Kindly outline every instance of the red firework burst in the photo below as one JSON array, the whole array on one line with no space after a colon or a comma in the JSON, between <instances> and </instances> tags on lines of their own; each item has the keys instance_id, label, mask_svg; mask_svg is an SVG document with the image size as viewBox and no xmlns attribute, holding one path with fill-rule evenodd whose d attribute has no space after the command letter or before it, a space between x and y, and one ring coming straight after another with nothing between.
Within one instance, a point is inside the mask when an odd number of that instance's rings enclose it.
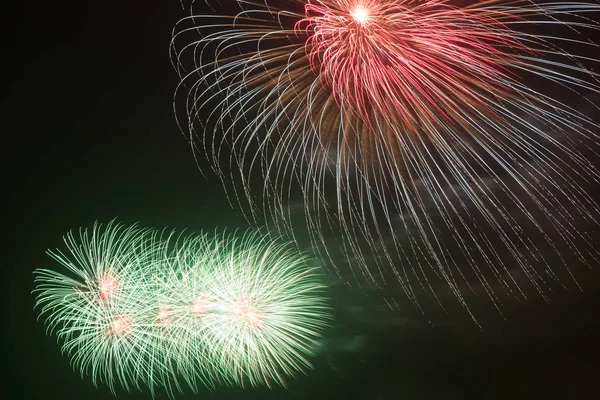
<instances>
[{"instance_id":1,"label":"red firework burst","mask_svg":"<svg viewBox=\"0 0 600 400\"><path fill-rule=\"evenodd\" d=\"M326 1L308 0L305 9L306 18L297 23L295 29L307 34L306 53L314 72L330 90L340 109L351 109L372 127L374 120L384 118L386 123L392 127L404 126L408 131L414 131L423 125L423 121L437 121L442 124L464 125L468 124L457 110L463 109L466 105L488 111L487 96L501 98L511 94L506 84L496 84L512 78L503 67L515 62L514 51L530 51L521 41L506 35L506 25L499 20L512 17L500 11L457 8L443 1L425 1L332 0ZM511 54L504 50L511 48Z\"/></svg>"},{"instance_id":2,"label":"red firework burst","mask_svg":"<svg viewBox=\"0 0 600 400\"><path fill-rule=\"evenodd\" d=\"M307 228L313 244L335 265L353 264L355 278L363 275L380 286L396 280L411 300L418 302L418 288L435 293L434 283L440 279L467 309L463 293L473 281L499 306L498 291L524 295L527 284L545 297L547 276L559 279L552 262L574 257L586 264L580 243L597 256L588 231L596 228L598 207L581 182L598 182L600 175L583 153L597 144L598 122L561 98L557 89L565 89L585 103L583 95L600 94L599 75L592 69L598 62L598 47L586 35L600 31L589 15L600 13L598 3L534 3L524 0L507 1L393 0L291 0L279 9L266 0L262 2L237 1L242 10L229 18L198 14L180 21L173 34L173 62L183 78L176 95L185 94L183 128L196 149L201 149L251 220L273 222L282 232L294 234ZM294 221L290 195L299 191L303 226ZM578 48L579 54L565 49Z\"/></svg>"}]
</instances>

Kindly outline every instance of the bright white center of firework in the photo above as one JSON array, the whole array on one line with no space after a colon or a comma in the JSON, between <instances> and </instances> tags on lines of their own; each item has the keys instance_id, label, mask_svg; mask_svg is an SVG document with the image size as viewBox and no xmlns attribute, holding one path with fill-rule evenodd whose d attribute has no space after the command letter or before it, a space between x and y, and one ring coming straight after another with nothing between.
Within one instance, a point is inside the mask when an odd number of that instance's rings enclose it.
<instances>
[{"instance_id":1,"label":"bright white center of firework","mask_svg":"<svg viewBox=\"0 0 600 400\"><path fill-rule=\"evenodd\" d=\"M128 317L123 315L121 316L114 317L110 327L110 329L112 333L120 336L130 331L131 327L131 322L130 322Z\"/></svg>"},{"instance_id":2,"label":"bright white center of firework","mask_svg":"<svg viewBox=\"0 0 600 400\"><path fill-rule=\"evenodd\" d=\"M158 319L162 321L166 320L168 318L169 314L170 313L168 308L164 307L159 307L157 311Z\"/></svg>"},{"instance_id":3,"label":"bright white center of firework","mask_svg":"<svg viewBox=\"0 0 600 400\"><path fill-rule=\"evenodd\" d=\"M102 300L107 299L113 296L117 289L119 284L117 278L111 275L106 274L100 279L99 286L99 293Z\"/></svg>"},{"instance_id":4,"label":"bright white center of firework","mask_svg":"<svg viewBox=\"0 0 600 400\"><path fill-rule=\"evenodd\" d=\"M353 18L360 24L363 24L367 22L369 17L368 10L362 6L361 5L357 5L350 13Z\"/></svg>"},{"instance_id":5,"label":"bright white center of firework","mask_svg":"<svg viewBox=\"0 0 600 400\"><path fill-rule=\"evenodd\" d=\"M208 300L206 296L199 296L194 299L192 307L192 313L197 315L201 315L207 313L208 311Z\"/></svg>"},{"instance_id":6,"label":"bright white center of firework","mask_svg":"<svg viewBox=\"0 0 600 400\"><path fill-rule=\"evenodd\" d=\"M262 313L255 307L251 303L250 298L244 297L239 299L233 304L232 311L235 317L239 320L244 321L253 325L260 325L262 322Z\"/></svg>"}]
</instances>

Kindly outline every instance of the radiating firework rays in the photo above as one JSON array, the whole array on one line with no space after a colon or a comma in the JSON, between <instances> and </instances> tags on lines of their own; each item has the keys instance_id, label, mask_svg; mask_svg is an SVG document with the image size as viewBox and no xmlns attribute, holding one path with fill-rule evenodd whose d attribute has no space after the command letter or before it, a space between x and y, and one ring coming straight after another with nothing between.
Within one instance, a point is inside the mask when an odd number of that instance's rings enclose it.
<instances>
[{"instance_id":1,"label":"radiating firework rays","mask_svg":"<svg viewBox=\"0 0 600 400\"><path fill-rule=\"evenodd\" d=\"M70 233L65 237L66 251L51 252L52 257L67 269L66 273L44 269L36 270L36 304L45 318L49 332L57 336L63 351L69 355L73 366L84 375L90 375L94 384L104 383L113 391L119 385L127 389L148 387L152 393L161 388L171 396L188 385L194 393L201 387L214 388L218 385L255 386L286 385L286 379L306 371L322 333L330 318L318 272L307 265L308 258L291 251L288 245L267 240L251 232L238 237L233 234L222 234L214 238L207 236L182 236L110 223L104 227L98 224L90 231L81 229L79 236Z\"/></svg>"},{"instance_id":2,"label":"radiating firework rays","mask_svg":"<svg viewBox=\"0 0 600 400\"><path fill-rule=\"evenodd\" d=\"M598 172L586 156L595 152L598 125L581 111L580 102L597 111L595 104L581 96L599 94L598 74L589 67L598 64L598 46L588 39L600 29L593 19L600 11L598 3L552 2L536 4L528 1L295 0L284 2L237 1L240 11L230 16L196 15L181 20L173 30L172 59L182 79L175 96L175 112L195 149L206 155L242 207L249 200L248 216L258 220L274 220L281 230L293 234L300 227L293 222L289 198L301 191L304 220L316 247L335 258L336 247L369 280L383 286L390 278L399 282L410 299L417 303L421 289L431 293L435 279L443 280L467 310L463 285L479 285L498 306L501 292L524 295L530 285L545 296L545 280L557 278L555 260L574 257L585 261L585 249L595 245L587 230L595 226L597 207L585 187L598 181ZM528 284L517 280L516 274L526 274ZM229 183L241 179L241 189ZM565 99L580 99L577 106Z\"/></svg>"}]
</instances>

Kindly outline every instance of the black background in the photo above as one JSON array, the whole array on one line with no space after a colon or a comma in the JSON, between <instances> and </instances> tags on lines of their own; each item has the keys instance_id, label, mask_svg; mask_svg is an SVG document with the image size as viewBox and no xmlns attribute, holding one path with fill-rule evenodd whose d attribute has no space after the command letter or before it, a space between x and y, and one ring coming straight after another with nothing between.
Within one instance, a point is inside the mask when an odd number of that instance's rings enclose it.
<instances>
[{"instance_id":1,"label":"black background","mask_svg":"<svg viewBox=\"0 0 600 400\"><path fill-rule=\"evenodd\" d=\"M52 337L48 337L33 308L33 269L53 265L44 251L60 246L62 235L71 229L117 218L127 224L140 222L142 226L188 228L192 230L248 226L241 214L229 206L219 181L209 173L205 179L198 170L188 144L174 122L171 99L178 80L169 60L168 49L173 24L186 14L177 0L157 2L127 1L79 2L28 2L17 9L5 9L4 60L5 67L2 102L3 128L5 222L2 258L5 305L1 397L8 399L114 399L106 387L94 388L88 378L81 379ZM332 295L337 319L309 375L290 382L290 389L231 389L182 395L178 398L231 399L508 399L599 399L600 281L598 266L582 281L583 293L572 286L556 291L551 305L534 298L507 312L507 322L494 313L480 330L466 320L454 324L452 314L424 317L409 307L391 311L369 292L335 286ZM147 399L149 394L118 392L118 398Z\"/></svg>"}]
</instances>

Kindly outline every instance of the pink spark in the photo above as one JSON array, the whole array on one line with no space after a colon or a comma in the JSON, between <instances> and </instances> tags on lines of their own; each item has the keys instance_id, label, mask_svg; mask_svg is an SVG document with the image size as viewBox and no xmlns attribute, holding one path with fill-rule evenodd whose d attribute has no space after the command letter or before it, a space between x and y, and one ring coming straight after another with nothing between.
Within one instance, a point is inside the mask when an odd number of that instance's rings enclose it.
<instances>
[{"instance_id":1,"label":"pink spark","mask_svg":"<svg viewBox=\"0 0 600 400\"><path fill-rule=\"evenodd\" d=\"M169 317L171 313L171 310L167 307L159 307L157 310L157 319L162 322L166 321Z\"/></svg>"},{"instance_id":2,"label":"pink spark","mask_svg":"<svg viewBox=\"0 0 600 400\"><path fill-rule=\"evenodd\" d=\"M119 286L119 282L116 276L110 273L105 273L100 279L98 283L99 295L102 300L107 300L114 296Z\"/></svg>"},{"instance_id":3,"label":"pink spark","mask_svg":"<svg viewBox=\"0 0 600 400\"><path fill-rule=\"evenodd\" d=\"M113 318L112 322L111 322L109 330L112 334L116 335L121 336L127 333L131 330L132 326L131 322L126 315L121 315Z\"/></svg>"},{"instance_id":4,"label":"pink spark","mask_svg":"<svg viewBox=\"0 0 600 400\"><path fill-rule=\"evenodd\" d=\"M191 312L196 315L201 315L206 314L209 310L209 304L208 299L207 297L202 295L195 298L194 298Z\"/></svg>"},{"instance_id":5,"label":"pink spark","mask_svg":"<svg viewBox=\"0 0 600 400\"><path fill-rule=\"evenodd\" d=\"M243 321L250 324L254 326L258 326L262 325L263 314L258 308L253 305L250 297L244 297L237 299L232 308L232 311L237 320Z\"/></svg>"}]
</instances>

